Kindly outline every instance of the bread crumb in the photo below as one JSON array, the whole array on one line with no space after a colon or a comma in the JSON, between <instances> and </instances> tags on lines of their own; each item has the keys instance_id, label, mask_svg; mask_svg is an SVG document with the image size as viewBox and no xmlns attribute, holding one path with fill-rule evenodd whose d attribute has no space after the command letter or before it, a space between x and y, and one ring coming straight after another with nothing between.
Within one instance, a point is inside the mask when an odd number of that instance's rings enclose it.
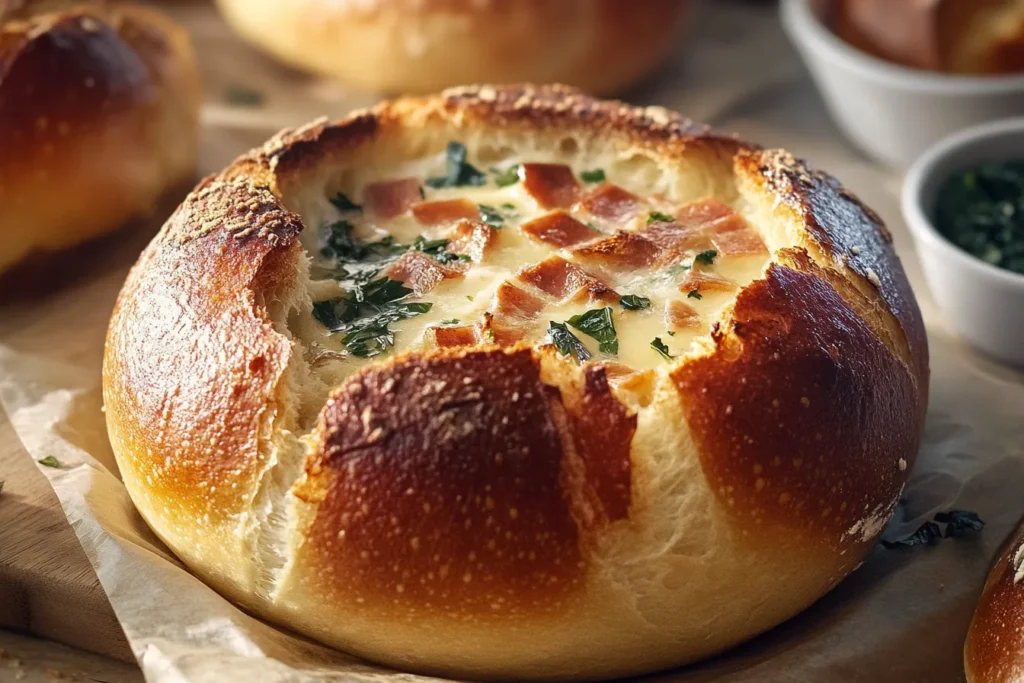
<instances>
[{"instance_id":1,"label":"bread crumb","mask_svg":"<svg viewBox=\"0 0 1024 683\"><path fill-rule=\"evenodd\" d=\"M908 465L907 461L903 458L901 457L898 461L899 470L902 471L906 471Z\"/></svg>"},{"instance_id":2,"label":"bread crumb","mask_svg":"<svg viewBox=\"0 0 1024 683\"><path fill-rule=\"evenodd\" d=\"M869 281L877 288L881 288L881 284L880 280L878 276L873 269L868 268L866 272L866 276Z\"/></svg>"}]
</instances>

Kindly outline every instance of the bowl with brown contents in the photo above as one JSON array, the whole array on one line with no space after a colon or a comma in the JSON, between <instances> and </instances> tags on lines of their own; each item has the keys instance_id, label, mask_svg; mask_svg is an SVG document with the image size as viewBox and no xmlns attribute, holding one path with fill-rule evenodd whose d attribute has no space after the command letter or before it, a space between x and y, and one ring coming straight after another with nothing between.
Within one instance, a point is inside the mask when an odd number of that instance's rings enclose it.
<instances>
[{"instance_id":1,"label":"bowl with brown contents","mask_svg":"<svg viewBox=\"0 0 1024 683\"><path fill-rule=\"evenodd\" d=\"M1006 0L933 0L925 3L912 0L782 0L783 24L806 64L834 119L850 140L871 157L893 166L906 167L936 141L964 127L1024 113L1024 5Z\"/></svg>"}]
</instances>

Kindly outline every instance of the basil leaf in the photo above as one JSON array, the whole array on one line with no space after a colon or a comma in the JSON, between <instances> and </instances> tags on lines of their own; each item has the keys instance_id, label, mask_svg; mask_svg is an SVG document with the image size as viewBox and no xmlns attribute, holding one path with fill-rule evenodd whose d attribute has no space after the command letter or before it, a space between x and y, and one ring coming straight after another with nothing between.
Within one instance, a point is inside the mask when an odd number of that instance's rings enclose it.
<instances>
[{"instance_id":1,"label":"basil leaf","mask_svg":"<svg viewBox=\"0 0 1024 683\"><path fill-rule=\"evenodd\" d=\"M695 256L694 261L708 265L712 265L715 259L718 254L716 250L710 249L699 253Z\"/></svg>"},{"instance_id":2,"label":"basil leaf","mask_svg":"<svg viewBox=\"0 0 1024 683\"><path fill-rule=\"evenodd\" d=\"M938 522L947 524L945 531L944 536L948 538L953 537L960 537L974 533L980 532L985 526L985 522L974 512L958 510L952 510L947 512L941 512L934 515L934 519Z\"/></svg>"},{"instance_id":3,"label":"basil leaf","mask_svg":"<svg viewBox=\"0 0 1024 683\"><path fill-rule=\"evenodd\" d=\"M564 323L558 323L550 320L548 332L551 339L557 350L563 355L570 355L580 364L585 361L590 359L591 355L589 351L579 338L574 335Z\"/></svg>"},{"instance_id":4,"label":"basil leaf","mask_svg":"<svg viewBox=\"0 0 1024 683\"><path fill-rule=\"evenodd\" d=\"M519 181L519 173L520 165L514 164L503 170L492 168L491 171L494 175L494 180L497 186L501 188L515 184Z\"/></svg>"},{"instance_id":5,"label":"basil leaf","mask_svg":"<svg viewBox=\"0 0 1024 683\"><path fill-rule=\"evenodd\" d=\"M438 188L472 186L482 186L487 182L484 174L466 161L467 157L467 151L464 145L455 141L450 141L446 150L446 172L444 176L427 179L426 184L432 188Z\"/></svg>"},{"instance_id":6,"label":"basil leaf","mask_svg":"<svg viewBox=\"0 0 1024 683\"><path fill-rule=\"evenodd\" d=\"M666 344L662 341L660 337L655 337L649 345L667 360L672 360L673 356L669 353L669 349Z\"/></svg>"},{"instance_id":7,"label":"basil leaf","mask_svg":"<svg viewBox=\"0 0 1024 683\"><path fill-rule=\"evenodd\" d=\"M621 297L619 302L622 308L626 310L641 310L650 308L651 304L651 299L635 294L633 295L626 295Z\"/></svg>"},{"instance_id":8,"label":"basil leaf","mask_svg":"<svg viewBox=\"0 0 1024 683\"><path fill-rule=\"evenodd\" d=\"M600 352L614 355L618 353L618 344L617 335L613 321L613 310L610 306L605 308L589 310L582 314L573 316L568 320L568 324L598 341Z\"/></svg>"},{"instance_id":9,"label":"basil leaf","mask_svg":"<svg viewBox=\"0 0 1024 683\"><path fill-rule=\"evenodd\" d=\"M334 197L329 199L330 203L336 207L339 211L355 211L362 212L362 206L355 203L346 195L344 193L338 192Z\"/></svg>"},{"instance_id":10,"label":"basil leaf","mask_svg":"<svg viewBox=\"0 0 1024 683\"><path fill-rule=\"evenodd\" d=\"M482 220L486 224L496 228L502 228L505 220L503 215L498 210L491 206L483 204L479 204L478 207Z\"/></svg>"}]
</instances>

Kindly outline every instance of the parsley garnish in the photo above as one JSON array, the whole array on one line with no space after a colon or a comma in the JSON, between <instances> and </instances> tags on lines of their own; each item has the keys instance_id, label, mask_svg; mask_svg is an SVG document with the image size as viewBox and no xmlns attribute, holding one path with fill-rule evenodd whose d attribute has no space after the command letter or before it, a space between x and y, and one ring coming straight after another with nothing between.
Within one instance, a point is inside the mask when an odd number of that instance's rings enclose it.
<instances>
[{"instance_id":1,"label":"parsley garnish","mask_svg":"<svg viewBox=\"0 0 1024 683\"><path fill-rule=\"evenodd\" d=\"M456 325L460 323L460 320L457 318L454 318L446 320L440 322L440 324L445 326L452 325Z\"/></svg>"},{"instance_id":2,"label":"parsley garnish","mask_svg":"<svg viewBox=\"0 0 1024 683\"><path fill-rule=\"evenodd\" d=\"M618 351L618 344L617 335L613 321L613 310L610 306L605 308L589 310L582 314L572 316L567 322L571 326L593 338L599 342L599 350L603 353L615 355Z\"/></svg>"},{"instance_id":3,"label":"parsley garnish","mask_svg":"<svg viewBox=\"0 0 1024 683\"><path fill-rule=\"evenodd\" d=\"M480 186L485 184L486 178L484 174L466 161L467 151L464 145L455 141L450 141L446 150L446 172L444 176L427 179L426 184L432 188L439 188L469 186Z\"/></svg>"},{"instance_id":4,"label":"parsley garnish","mask_svg":"<svg viewBox=\"0 0 1024 683\"><path fill-rule=\"evenodd\" d=\"M565 323L558 323L550 320L548 332L554 345L562 355L570 355L575 359L577 363L581 363L591 358L591 354L582 341L569 330Z\"/></svg>"},{"instance_id":5,"label":"parsley garnish","mask_svg":"<svg viewBox=\"0 0 1024 683\"><path fill-rule=\"evenodd\" d=\"M422 252L431 256L440 263L445 264L452 263L458 261L465 261L469 260L469 256L462 254L457 254L447 251L446 248L450 241L446 239L442 239L428 240L421 235L414 240L413 244L408 247L409 250Z\"/></svg>"},{"instance_id":6,"label":"parsley garnish","mask_svg":"<svg viewBox=\"0 0 1024 683\"><path fill-rule=\"evenodd\" d=\"M672 360L673 356L669 352L667 345L662 341L660 337L655 337L649 345L667 360Z\"/></svg>"},{"instance_id":7,"label":"parsley garnish","mask_svg":"<svg viewBox=\"0 0 1024 683\"><path fill-rule=\"evenodd\" d=\"M344 193L338 192L333 198L329 199L330 203L336 207L339 211L362 211L362 206L355 203L346 195Z\"/></svg>"},{"instance_id":8,"label":"parsley garnish","mask_svg":"<svg viewBox=\"0 0 1024 683\"><path fill-rule=\"evenodd\" d=\"M493 174L496 185L500 188L512 185L519 181L519 171L520 165L514 164L503 170L495 168L490 169Z\"/></svg>"},{"instance_id":9,"label":"parsley garnish","mask_svg":"<svg viewBox=\"0 0 1024 683\"><path fill-rule=\"evenodd\" d=\"M655 222L669 222L669 223L674 221L673 217L658 211L651 211L648 216L647 221L647 225L651 224Z\"/></svg>"},{"instance_id":10,"label":"parsley garnish","mask_svg":"<svg viewBox=\"0 0 1024 683\"><path fill-rule=\"evenodd\" d=\"M934 519L938 522L947 524L944 535L946 538L957 537L979 532L984 528L985 523L975 512L956 510L952 510L948 512L942 512L935 514Z\"/></svg>"},{"instance_id":11,"label":"parsley garnish","mask_svg":"<svg viewBox=\"0 0 1024 683\"><path fill-rule=\"evenodd\" d=\"M498 228L503 227L504 221L504 216L493 207L483 204L479 204L478 207L483 222L493 227Z\"/></svg>"},{"instance_id":12,"label":"parsley garnish","mask_svg":"<svg viewBox=\"0 0 1024 683\"><path fill-rule=\"evenodd\" d=\"M52 468L58 468L62 466L58 459L54 456L50 455L38 460L38 463L44 466Z\"/></svg>"},{"instance_id":13,"label":"parsley garnish","mask_svg":"<svg viewBox=\"0 0 1024 683\"><path fill-rule=\"evenodd\" d=\"M695 289L688 292L687 297L696 299L701 300L702 296L698 289Z\"/></svg>"},{"instance_id":14,"label":"parsley garnish","mask_svg":"<svg viewBox=\"0 0 1024 683\"><path fill-rule=\"evenodd\" d=\"M500 205L503 209L509 210L513 210L514 211L516 209L516 205L512 203L509 202L505 202Z\"/></svg>"},{"instance_id":15,"label":"parsley garnish","mask_svg":"<svg viewBox=\"0 0 1024 683\"><path fill-rule=\"evenodd\" d=\"M634 295L626 295L621 297L619 302L622 308L626 310L640 310L650 308L651 304L651 300L645 297L633 294Z\"/></svg>"},{"instance_id":16,"label":"parsley garnish","mask_svg":"<svg viewBox=\"0 0 1024 683\"><path fill-rule=\"evenodd\" d=\"M699 253L695 257L693 261L708 265L712 265L718 254L716 250L711 249L705 250Z\"/></svg>"},{"instance_id":17,"label":"parsley garnish","mask_svg":"<svg viewBox=\"0 0 1024 683\"><path fill-rule=\"evenodd\" d=\"M433 305L429 303L404 303L400 301L413 292L399 281L384 277L371 282L348 295L314 304L313 315L332 332L345 332L340 342L353 355L361 357L371 357L387 351L395 342L395 335L388 327L392 323L428 312Z\"/></svg>"},{"instance_id":18,"label":"parsley garnish","mask_svg":"<svg viewBox=\"0 0 1024 683\"><path fill-rule=\"evenodd\" d=\"M932 521L926 521L914 532L908 537L894 541L880 540L883 547L890 549L920 545L935 545L943 538L956 538L980 532L985 526L984 521L974 512L958 510L935 513ZM945 524L944 534L939 524Z\"/></svg>"},{"instance_id":19,"label":"parsley garnish","mask_svg":"<svg viewBox=\"0 0 1024 683\"><path fill-rule=\"evenodd\" d=\"M587 183L596 183L605 181L606 178L604 170L599 168L597 169L589 170L585 170L581 172L580 176L583 181Z\"/></svg>"},{"instance_id":20,"label":"parsley garnish","mask_svg":"<svg viewBox=\"0 0 1024 683\"><path fill-rule=\"evenodd\" d=\"M257 107L263 104L264 99L263 95L259 91L245 86L237 85L228 85L224 91L224 98L227 103L239 106Z\"/></svg>"}]
</instances>

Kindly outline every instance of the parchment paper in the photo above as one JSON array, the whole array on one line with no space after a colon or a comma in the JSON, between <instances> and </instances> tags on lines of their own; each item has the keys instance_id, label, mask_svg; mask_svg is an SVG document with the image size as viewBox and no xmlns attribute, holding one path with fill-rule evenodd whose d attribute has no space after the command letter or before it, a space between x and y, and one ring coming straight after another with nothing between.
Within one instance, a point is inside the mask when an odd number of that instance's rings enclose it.
<instances>
[{"instance_id":1,"label":"parchment paper","mask_svg":"<svg viewBox=\"0 0 1024 683\"><path fill-rule=\"evenodd\" d=\"M657 78L628 95L635 103L661 104L770 146L783 146L834 173L881 214L893 231L927 319L932 357L932 388L924 446L894 521L885 534L895 538L910 532L935 511L952 507L977 511L988 524L980 536L911 550L874 550L860 569L805 613L759 638L706 663L650 677L660 681L922 681L943 683L962 680L961 648L972 610L990 561L1024 509L1024 376L977 356L951 335L924 287L898 208L899 177L858 156L836 132L776 22L774 8L759 3L719 0L700 8L688 39ZM160 221L121 232L86 253L85 266L50 293L25 293L0 311L0 398L31 457L57 456L63 468L44 468L105 589L148 680L161 683L270 682L338 680L421 680L363 663L267 625L237 609L190 575L146 528L120 482L104 429L99 386L103 335L113 302L127 269ZM378 99L373 94L357 93L280 68L236 41L206 4L190 4L173 10L192 30L208 73L201 173L212 172L283 126L300 124L319 115L337 116ZM260 91L266 100L259 109L226 105L225 87L240 85Z\"/></svg>"}]
</instances>

